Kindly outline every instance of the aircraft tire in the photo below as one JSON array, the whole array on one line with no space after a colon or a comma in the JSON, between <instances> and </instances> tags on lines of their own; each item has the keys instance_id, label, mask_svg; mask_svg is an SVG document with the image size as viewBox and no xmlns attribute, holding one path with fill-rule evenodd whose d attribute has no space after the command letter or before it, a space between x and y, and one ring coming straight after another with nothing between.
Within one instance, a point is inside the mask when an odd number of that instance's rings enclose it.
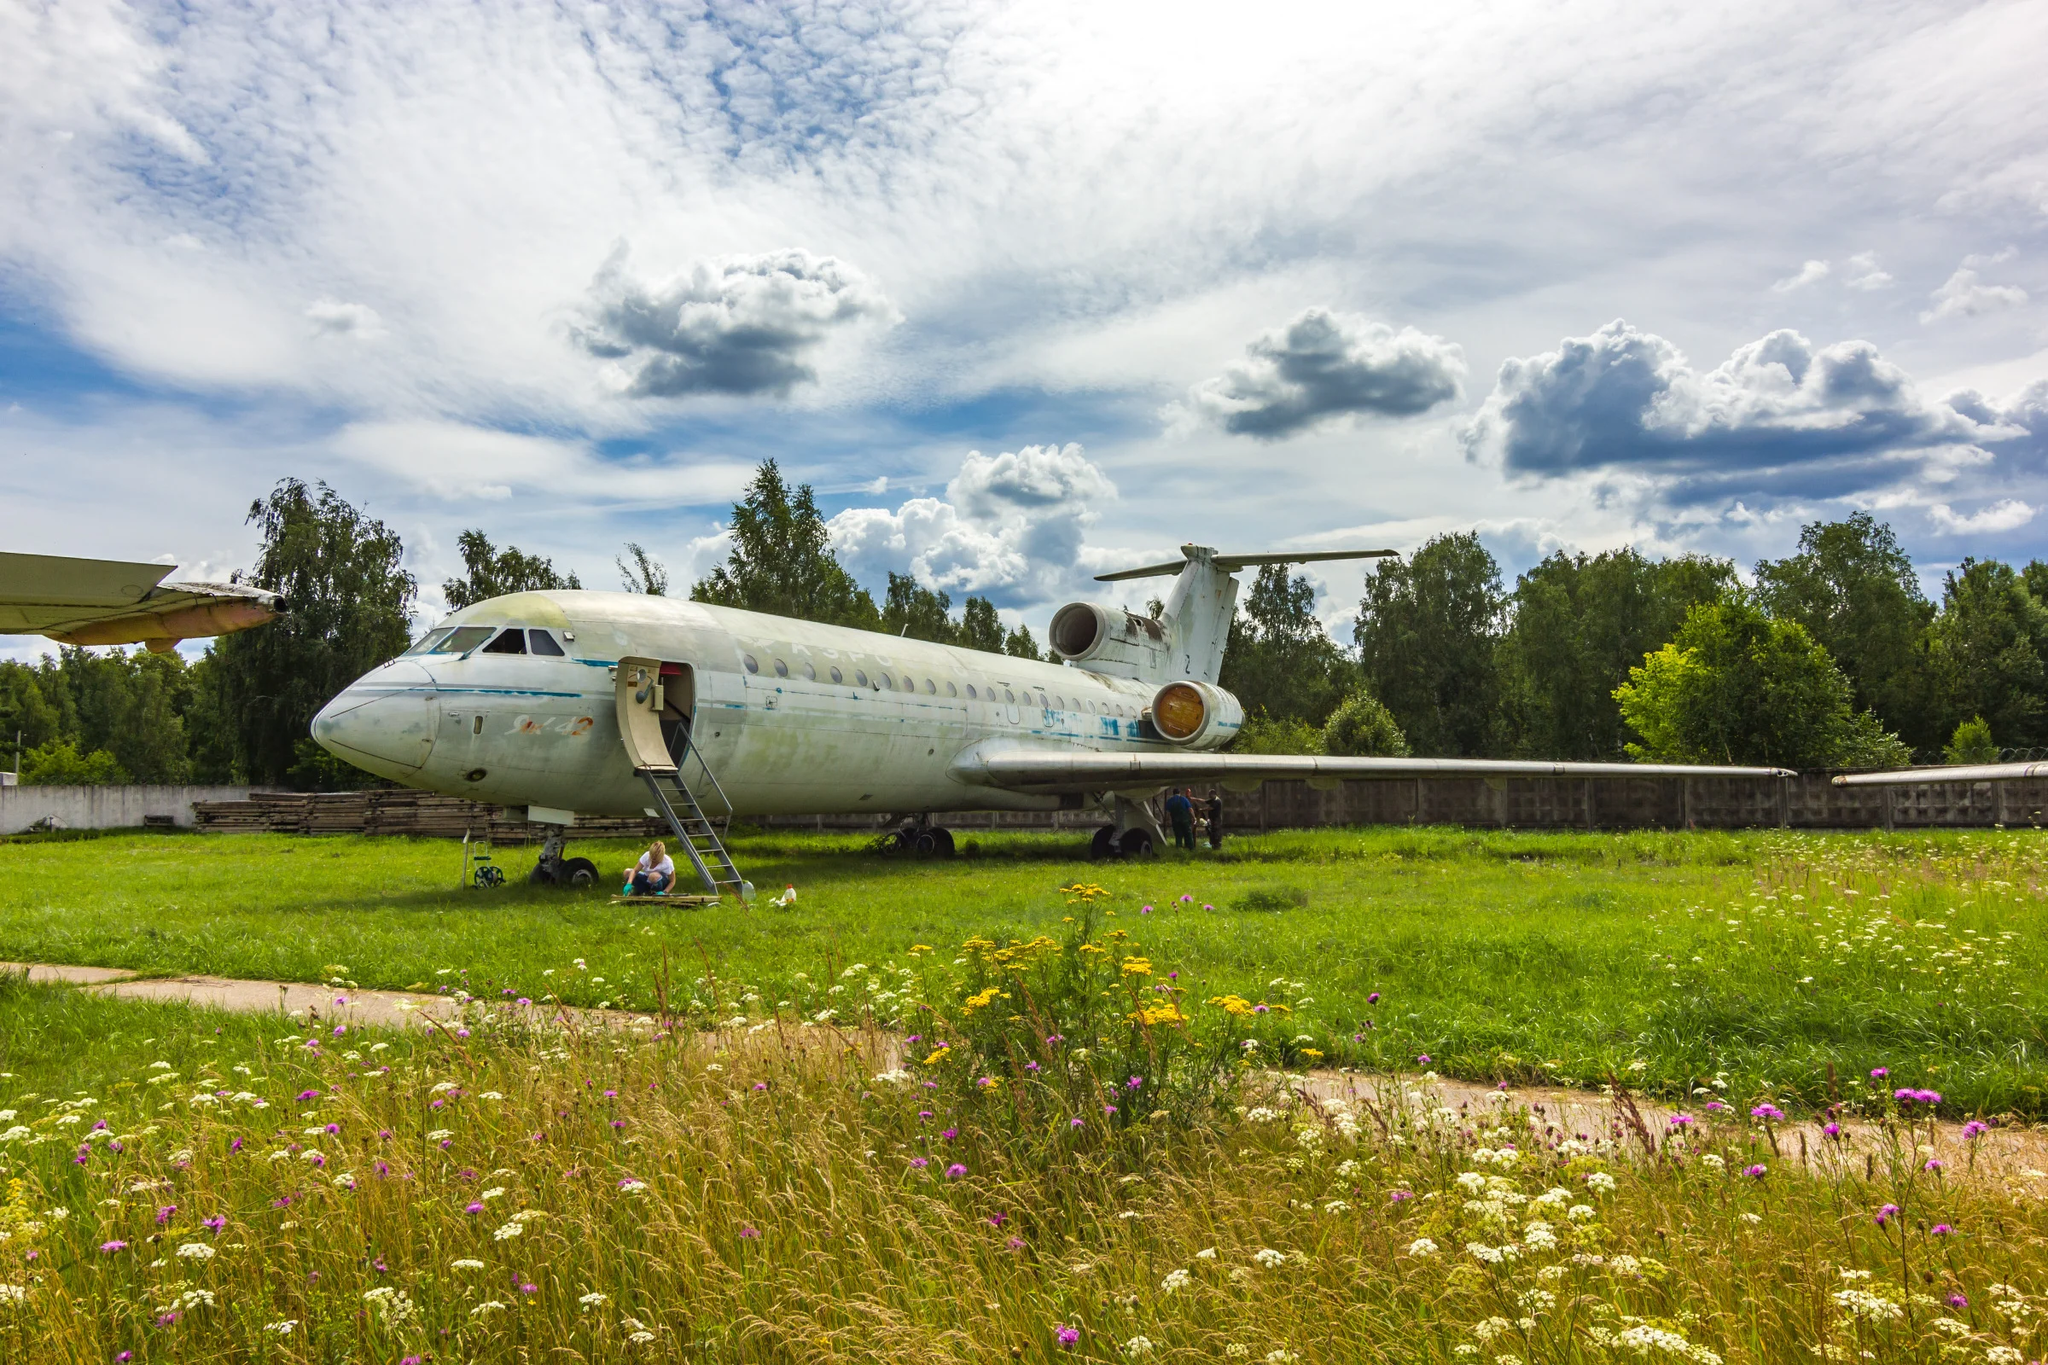
<instances>
[{"instance_id":1,"label":"aircraft tire","mask_svg":"<svg viewBox=\"0 0 2048 1365\"><path fill-rule=\"evenodd\" d=\"M556 885L556 878L553 872L544 864L538 864L529 872L528 881L530 885Z\"/></svg>"},{"instance_id":2,"label":"aircraft tire","mask_svg":"<svg viewBox=\"0 0 2048 1365\"><path fill-rule=\"evenodd\" d=\"M915 834L914 849L916 856L923 858L933 857L939 853L939 844L934 832L930 828Z\"/></svg>"},{"instance_id":3,"label":"aircraft tire","mask_svg":"<svg viewBox=\"0 0 2048 1365\"><path fill-rule=\"evenodd\" d=\"M949 858L955 856L956 850L954 837L951 831L941 827L934 827L931 832L936 844L936 857Z\"/></svg>"},{"instance_id":4,"label":"aircraft tire","mask_svg":"<svg viewBox=\"0 0 2048 1365\"><path fill-rule=\"evenodd\" d=\"M1105 825L1097 829L1092 837L1090 855L1094 860L1104 860L1118 856L1119 851L1116 831L1113 826Z\"/></svg>"},{"instance_id":5,"label":"aircraft tire","mask_svg":"<svg viewBox=\"0 0 2048 1365\"><path fill-rule=\"evenodd\" d=\"M1153 842L1149 832L1138 828L1125 830L1118 840L1119 853L1127 857L1140 857L1150 855L1153 851Z\"/></svg>"},{"instance_id":6,"label":"aircraft tire","mask_svg":"<svg viewBox=\"0 0 2048 1365\"><path fill-rule=\"evenodd\" d=\"M587 887L595 884L598 877L597 865L590 859L578 857L564 860L561 864L557 880L558 884L576 887Z\"/></svg>"}]
</instances>

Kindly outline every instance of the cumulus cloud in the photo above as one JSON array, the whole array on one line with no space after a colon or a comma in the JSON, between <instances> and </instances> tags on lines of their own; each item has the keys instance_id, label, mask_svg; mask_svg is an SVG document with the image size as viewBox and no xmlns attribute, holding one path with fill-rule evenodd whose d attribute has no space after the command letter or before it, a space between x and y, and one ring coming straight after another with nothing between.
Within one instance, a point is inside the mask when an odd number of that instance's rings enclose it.
<instances>
[{"instance_id":1,"label":"cumulus cloud","mask_svg":"<svg viewBox=\"0 0 2048 1365\"><path fill-rule=\"evenodd\" d=\"M1845 281L1849 288L1865 291L1872 291L1889 287L1894 281L1894 277L1879 267L1875 252L1864 252L1848 258L1847 265L1853 273Z\"/></svg>"},{"instance_id":2,"label":"cumulus cloud","mask_svg":"<svg viewBox=\"0 0 2048 1365\"><path fill-rule=\"evenodd\" d=\"M2005 532L2026 524L2036 515L2036 509L2020 499L2004 498L1969 515L1958 515L1945 503L1936 503L1929 508L1930 518L1938 530L1948 534Z\"/></svg>"},{"instance_id":3,"label":"cumulus cloud","mask_svg":"<svg viewBox=\"0 0 2048 1365\"><path fill-rule=\"evenodd\" d=\"M1291 436L1328 419L1348 415L1410 416L1458 396L1466 369L1460 346L1407 326L1398 331L1360 316L1310 307L1282 327L1266 331L1246 346L1246 358L1190 389L1187 409L1230 432L1270 440Z\"/></svg>"},{"instance_id":4,"label":"cumulus cloud","mask_svg":"<svg viewBox=\"0 0 2048 1365\"><path fill-rule=\"evenodd\" d=\"M893 322L897 312L878 288L857 269L835 258L795 248L770 253L731 255L700 262L681 274L650 285L628 276L623 248L613 253L592 284L585 317L570 330L576 343L593 355L620 363L628 396L671 398L706 394L786 396L795 386L818 378L811 357L832 332L866 321Z\"/></svg>"},{"instance_id":5,"label":"cumulus cloud","mask_svg":"<svg viewBox=\"0 0 2048 1365\"><path fill-rule=\"evenodd\" d=\"M942 498L914 497L895 508L848 508L829 522L834 549L856 574L871 581L889 571L908 572L927 585L952 592L990 595L1003 604L1035 603L1080 590L1094 557L1084 544L1086 528L1097 519L1102 504L1117 498L1116 486L1076 443L1063 446L1030 446L992 456L970 451Z\"/></svg>"},{"instance_id":6,"label":"cumulus cloud","mask_svg":"<svg viewBox=\"0 0 2048 1365\"><path fill-rule=\"evenodd\" d=\"M1635 468L1683 477L1674 487L1681 496L1727 493L1738 486L1839 493L1881 482L1913 454L1947 450L1970 460L1984 458L1974 443L2009 439L2021 434L2010 424L1923 400L1903 371L1862 340L1818 347L1795 331L1783 328L1738 349L1719 368L1701 374L1671 342L1617 319L1588 337L1566 339L1557 351L1504 362L1490 396L1464 433L1469 455L1498 461L1509 472L1549 478L1595 468Z\"/></svg>"},{"instance_id":7,"label":"cumulus cloud","mask_svg":"<svg viewBox=\"0 0 2048 1365\"><path fill-rule=\"evenodd\" d=\"M2029 297L2026 291L2016 286L1984 284L1980 282L1977 267L2003 262L2014 254L2009 250L1995 255L1966 257L1963 263L1942 286L1929 295L1935 305L1919 315L1923 324L1961 317L1967 317L2025 304Z\"/></svg>"},{"instance_id":8,"label":"cumulus cloud","mask_svg":"<svg viewBox=\"0 0 2048 1365\"><path fill-rule=\"evenodd\" d=\"M319 335L350 336L362 340L372 340L384 334L381 318L375 310L364 304L321 298L305 308L305 315Z\"/></svg>"},{"instance_id":9,"label":"cumulus cloud","mask_svg":"<svg viewBox=\"0 0 2048 1365\"><path fill-rule=\"evenodd\" d=\"M1771 287L1774 292L1790 292L1817 282L1827 277L1830 272L1830 264L1827 260L1810 259L1805 262L1800 271L1793 275L1775 282Z\"/></svg>"}]
</instances>

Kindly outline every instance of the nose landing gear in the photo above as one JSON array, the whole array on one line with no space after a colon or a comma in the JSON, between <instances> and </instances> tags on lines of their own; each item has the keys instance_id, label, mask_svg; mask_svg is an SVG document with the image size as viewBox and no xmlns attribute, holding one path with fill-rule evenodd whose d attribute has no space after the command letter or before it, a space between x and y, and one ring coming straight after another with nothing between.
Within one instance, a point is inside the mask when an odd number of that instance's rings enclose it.
<instances>
[{"instance_id":1,"label":"nose landing gear","mask_svg":"<svg viewBox=\"0 0 2048 1365\"><path fill-rule=\"evenodd\" d=\"M529 884L585 887L596 884L599 870L592 861L583 857L564 858L566 835L560 826L552 827L542 846L538 862L529 874Z\"/></svg>"}]
</instances>

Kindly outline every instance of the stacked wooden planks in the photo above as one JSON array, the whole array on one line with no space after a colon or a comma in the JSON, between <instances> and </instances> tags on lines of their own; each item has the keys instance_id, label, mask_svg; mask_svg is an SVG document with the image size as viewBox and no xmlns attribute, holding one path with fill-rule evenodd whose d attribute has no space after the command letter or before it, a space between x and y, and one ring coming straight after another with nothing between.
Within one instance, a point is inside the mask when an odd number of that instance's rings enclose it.
<instances>
[{"instance_id":1,"label":"stacked wooden planks","mask_svg":"<svg viewBox=\"0 0 2048 1365\"><path fill-rule=\"evenodd\" d=\"M348 833L461 839L465 834L502 843L538 842L546 836L547 827L528 822L523 808L509 808L406 788L332 793L255 793L246 801L194 802L195 826L214 832L262 832L300 834ZM659 838L666 826L659 821L630 817L582 817L573 828L573 837Z\"/></svg>"}]
</instances>

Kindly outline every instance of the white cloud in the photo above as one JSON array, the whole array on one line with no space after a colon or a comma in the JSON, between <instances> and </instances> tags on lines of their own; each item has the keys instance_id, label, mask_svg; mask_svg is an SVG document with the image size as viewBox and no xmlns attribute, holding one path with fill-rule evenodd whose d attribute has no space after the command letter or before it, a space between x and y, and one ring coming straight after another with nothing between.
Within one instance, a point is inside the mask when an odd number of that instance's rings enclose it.
<instances>
[{"instance_id":1,"label":"white cloud","mask_svg":"<svg viewBox=\"0 0 2048 1365\"><path fill-rule=\"evenodd\" d=\"M1994 255L1967 257L1942 286L1930 294L1935 306L1919 314L1921 323L1929 323L1960 317L1968 317L2022 305L2029 301L2027 291L2016 286L1982 284L1975 267L2006 261L2013 253L2009 250Z\"/></svg>"},{"instance_id":2,"label":"white cloud","mask_svg":"<svg viewBox=\"0 0 2048 1365\"><path fill-rule=\"evenodd\" d=\"M831 332L864 321L896 321L895 309L862 273L842 261L795 248L770 253L713 258L653 286L628 278L623 246L607 261L592 286L588 312L571 334L592 355L620 362L622 392L632 397L675 398L706 394L787 396L796 385L817 379L812 357Z\"/></svg>"},{"instance_id":3,"label":"white cloud","mask_svg":"<svg viewBox=\"0 0 2048 1365\"><path fill-rule=\"evenodd\" d=\"M908 572L927 585L957 594L991 595L1000 605L1037 603L1084 592L1089 567L1102 556L1085 546L1085 533L1118 490L1077 444L1029 447L991 457L971 451L941 498L912 498L896 508L856 508L840 512L829 522L834 549L858 576L872 582L888 571Z\"/></svg>"},{"instance_id":4,"label":"white cloud","mask_svg":"<svg viewBox=\"0 0 2048 1365\"><path fill-rule=\"evenodd\" d=\"M1672 343L1618 319L1588 337L1568 338L1554 351L1503 363L1494 389L1465 433L1467 448L1475 457L1493 459L1510 473L1552 478L1587 469L1628 468L1658 472L1679 499L1762 493L1838 497L1904 476L1908 457L1921 456L1916 467L1933 479L1988 458L1976 443L2014 439L2021 430L1986 414L1969 415L1945 403L1923 401L1905 371L1883 359L1869 342L1848 341L1821 348L1787 328L1739 348L1715 370L1698 373Z\"/></svg>"},{"instance_id":5,"label":"white cloud","mask_svg":"<svg viewBox=\"0 0 2048 1365\"><path fill-rule=\"evenodd\" d=\"M2015 529L2031 521L2037 510L2022 500L2006 498L1985 507L1973 514L1959 516L1945 503L1934 504L1929 509L1930 519L1941 532L1948 534L1978 534L1997 533Z\"/></svg>"},{"instance_id":6,"label":"white cloud","mask_svg":"<svg viewBox=\"0 0 2048 1365\"><path fill-rule=\"evenodd\" d=\"M641 456L619 459L602 458L585 443L434 420L353 423L334 436L328 445L339 456L378 472L400 486L449 502L502 501L517 493L558 499L565 507L653 508L719 505L737 497L754 471L749 465L731 460Z\"/></svg>"},{"instance_id":7,"label":"white cloud","mask_svg":"<svg viewBox=\"0 0 2048 1365\"><path fill-rule=\"evenodd\" d=\"M312 322L316 332L323 335L351 336L359 340L371 340L385 335L382 321L376 311L366 305L323 298L306 307L305 316Z\"/></svg>"},{"instance_id":8,"label":"white cloud","mask_svg":"<svg viewBox=\"0 0 2048 1365\"><path fill-rule=\"evenodd\" d=\"M1825 279L1830 274L1830 264L1826 260L1808 259L1797 273L1775 282L1770 288L1776 292L1790 292Z\"/></svg>"},{"instance_id":9,"label":"white cloud","mask_svg":"<svg viewBox=\"0 0 2048 1365\"><path fill-rule=\"evenodd\" d=\"M1191 409L1231 433L1273 440L1289 437L1332 418L1350 415L1412 416L1459 396L1465 369L1462 350L1455 344L1406 326L1399 331L1364 317L1311 307L1278 328L1265 331L1246 346L1246 358L1190 389L1188 400Z\"/></svg>"},{"instance_id":10,"label":"white cloud","mask_svg":"<svg viewBox=\"0 0 2048 1365\"><path fill-rule=\"evenodd\" d=\"M1844 281L1850 288L1867 292L1885 288L1894 283L1894 277L1879 267L1875 252L1863 252L1849 258L1846 264L1853 273Z\"/></svg>"}]
</instances>

